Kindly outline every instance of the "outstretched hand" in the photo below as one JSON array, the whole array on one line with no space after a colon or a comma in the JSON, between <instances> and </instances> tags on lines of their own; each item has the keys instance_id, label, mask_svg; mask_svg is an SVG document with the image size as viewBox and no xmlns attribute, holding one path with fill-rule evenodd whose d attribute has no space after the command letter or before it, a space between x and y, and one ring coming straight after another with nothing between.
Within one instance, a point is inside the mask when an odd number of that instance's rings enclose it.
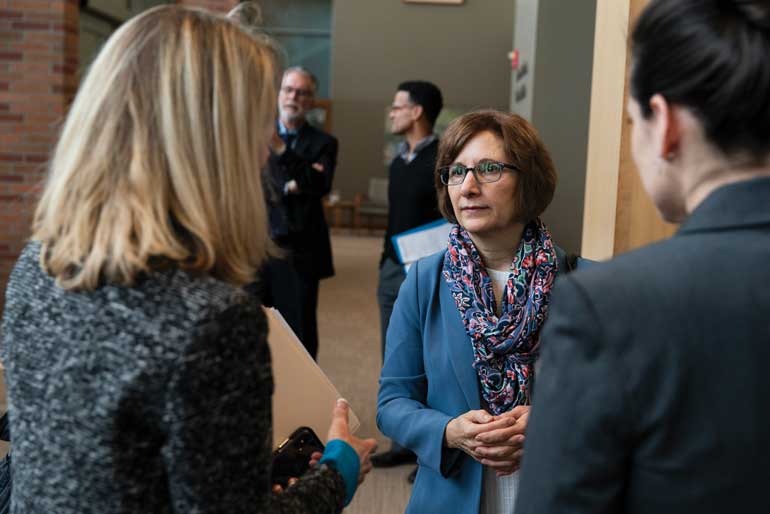
<instances>
[{"instance_id":1,"label":"outstretched hand","mask_svg":"<svg viewBox=\"0 0 770 514\"><path fill-rule=\"evenodd\" d=\"M363 439L354 436L350 433L348 417L349 413L349 406L346 400L338 399L333 412L332 422L328 432L328 440L340 439L346 442L355 450L359 457L360 463L359 484L363 482L365 475L371 471L372 465L370 458L372 453L377 449L377 441L373 438ZM311 463L314 461L313 457L317 454L311 455Z\"/></svg>"}]
</instances>

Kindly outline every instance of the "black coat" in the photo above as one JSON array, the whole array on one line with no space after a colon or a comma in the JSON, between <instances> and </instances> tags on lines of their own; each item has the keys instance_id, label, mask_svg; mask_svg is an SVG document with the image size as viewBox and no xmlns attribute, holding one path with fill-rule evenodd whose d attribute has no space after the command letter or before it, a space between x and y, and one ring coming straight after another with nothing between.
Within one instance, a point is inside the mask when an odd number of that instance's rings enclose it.
<instances>
[{"instance_id":1,"label":"black coat","mask_svg":"<svg viewBox=\"0 0 770 514\"><path fill-rule=\"evenodd\" d=\"M267 173L277 182L284 183L294 179L299 187L299 193L284 195L278 191L283 212L287 218L289 235L276 242L290 253L294 267L301 273L317 279L327 278L334 275L331 247L328 226L325 219L322 203L322 197L330 192L337 161L338 143L336 138L317 129L306 123L299 131L294 148L289 148L280 156L273 154L269 157ZM318 171L312 167L315 162L323 166L323 171Z\"/></svg>"},{"instance_id":2,"label":"black coat","mask_svg":"<svg viewBox=\"0 0 770 514\"><path fill-rule=\"evenodd\" d=\"M704 200L672 238L560 278L553 294L553 303L542 336L543 348L527 435L516 514L571 513L698 514L770 512L767 478L770 461L770 302L770 179L758 179L722 187Z\"/></svg>"}]
</instances>

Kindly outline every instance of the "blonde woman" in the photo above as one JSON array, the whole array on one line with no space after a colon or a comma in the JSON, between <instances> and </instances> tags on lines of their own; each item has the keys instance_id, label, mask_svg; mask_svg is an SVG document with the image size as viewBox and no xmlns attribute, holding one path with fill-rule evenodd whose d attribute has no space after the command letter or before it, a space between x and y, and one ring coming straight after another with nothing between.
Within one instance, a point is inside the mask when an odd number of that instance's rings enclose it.
<instances>
[{"instance_id":1,"label":"blonde woman","mask_svg":"<svg viewBox=\"0 0 770 514\"><path fill-rule=\"evenodd\" d=\"M3 325L2 359L6 366L14 456L12 510L17 513L339 512L367 471L374 441L354 438L348 432L346 403L337 405L329 443L320 465L281 495L272 495L269 481L272 383L264 313L239 287L251 280L267 253L266 221L258 170L265 158L273 123L276 71L274 51L227 19L177 6L162 6L138 16L116 32L96 59L74 102L52 159L49 178L35 215L33 238L22 254L9 282Z\"/></svg>"}]
</instances>

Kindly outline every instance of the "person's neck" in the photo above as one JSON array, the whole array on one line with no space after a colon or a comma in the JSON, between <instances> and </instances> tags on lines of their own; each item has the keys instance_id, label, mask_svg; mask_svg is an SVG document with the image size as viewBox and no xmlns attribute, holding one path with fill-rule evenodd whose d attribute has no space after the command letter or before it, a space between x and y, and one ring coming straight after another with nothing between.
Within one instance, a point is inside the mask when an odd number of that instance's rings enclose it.
<instances>
[{"instance_id":1,"label":"person's neck","mask_svg":"<svg viewBox=\"0 0 770 514\"><path fill-rule=\"evenodd\" d=\"M497 270L505 270L509 269L518 248L520 244L524 227L524 223L517 223L507 228L491 234L469 234L476 248L479 253L486 268Z\"/></svg>"},{"instance_id":2,"label":"person's neck","mask_svg":"<svg viewBox=\"0 0 770 514\"><path fill-rule=\"evenodd\" d=\"M716 159L703 159L692 165L701 171L694 180L684 186L685 209L688 216L712 193L718 189L727 185L762 177L770 177L770 161L762 165L754 165L740 166L726 160Z\"/></svg>"},{"instance_id":3,"label":"person's neck","mask_svg":"<svg viewBox=\"0 0 770 514\"><path fill-rule=\"evenodd\" d=\"M687 109L678 109L680 138L677 151L669 166L662 172L671 174L668 181L670 185L669 195L678 199L680 213L665 220L672 222L682 222L714 191L727 185L763 177L770 177L770 158L766 158L763 163L752 162L739 156L728 156L708 140L703 127L695 115Z\"/></svg>"},{"instance_id":4,"label":"person's neck","mask_svg":"<svg viewBox=\"0 0 770 514\"><path fill-rule=\"evenodd\" d=\"M305 123L305 117L299 117L301 118L287 119L282 119L280 120L283 125L287 130L291 131L295 131L302 127Z\"/></svg>"},{"instance_id":5,"label":"person's neck","mask_svg":"<svg viewBox=\"0 0 770 514\"><path fill-rule=\"evenodd\" d=\"M414 153L415 148L418 143L430 135L433 132L422 124L415 124L405 135L406 141L409 147L409 152Z\"/></svg>"},{"instance_id":6,"label":"person's neck","mask_svg":"<svg viewBox=\"0 0 770 514\"><path fill-rule=\"evenodd\" d=\"M685 206L688 216L712 193L718 189L727 185L762 177L770 177L770 167L765 166L763 167L757 167L737 168L719 173L714 173L711 178L702 181L690 188L685 198Z\"/></svg>"}]
</instances>

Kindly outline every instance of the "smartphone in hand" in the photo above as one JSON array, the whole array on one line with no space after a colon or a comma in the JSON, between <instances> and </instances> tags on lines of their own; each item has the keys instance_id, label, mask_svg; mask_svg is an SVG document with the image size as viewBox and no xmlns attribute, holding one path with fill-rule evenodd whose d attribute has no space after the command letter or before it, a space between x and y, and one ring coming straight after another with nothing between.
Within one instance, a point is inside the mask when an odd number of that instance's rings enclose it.
<instances>
[{"instance_id":1,"label":"smartphone in hand","mask_svg":"<svg viewBox=\"0 0 770 514\"><path fill-rule=\"evenodd\" d=\"M300 478L308 469L312 452L324 452L324 445L312 429L304 426L295 430L273 453L272 470L272 485L279 484L286 489L289 478Z\"/></svg>"}]
</instances>

